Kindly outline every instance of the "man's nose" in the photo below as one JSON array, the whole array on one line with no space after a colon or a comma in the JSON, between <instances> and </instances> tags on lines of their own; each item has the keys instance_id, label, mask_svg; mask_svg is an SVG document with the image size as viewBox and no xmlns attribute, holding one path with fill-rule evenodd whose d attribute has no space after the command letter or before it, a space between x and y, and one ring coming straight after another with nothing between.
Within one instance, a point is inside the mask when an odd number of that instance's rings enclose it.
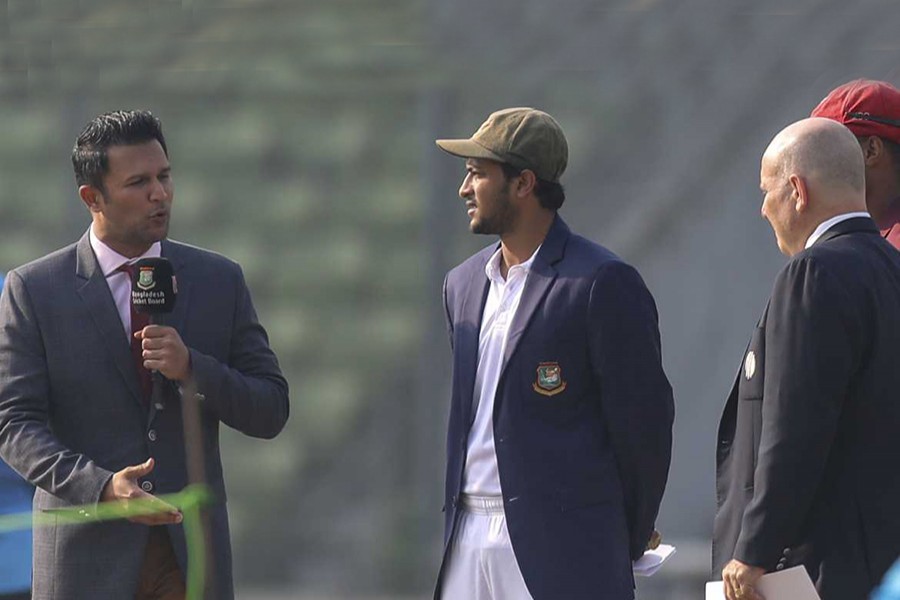
<instances>
[{"instance_id":1,"label":"man's nose","mask_svg":"<svg viewBox=\"0 0 900 600\"><path fill-rule=\"evenodd\" d=\"M158 179L154 179L150 192L150 200L155 201L161 201L167 199L170 194L170 186L166 185L166 183Z\"/></svg>"},{"instance_id":2,"label":"man's nose","mask_svg":"<svg viewBox=\"0 0 900 600\"><path fill-rule=\"evenodd\" d=\"M473 192L470 180L470 176L467 175L464 179L459 189L458 193L461 198L466 199L470 197L473 193Z\"/></svg>"}]
</instances>

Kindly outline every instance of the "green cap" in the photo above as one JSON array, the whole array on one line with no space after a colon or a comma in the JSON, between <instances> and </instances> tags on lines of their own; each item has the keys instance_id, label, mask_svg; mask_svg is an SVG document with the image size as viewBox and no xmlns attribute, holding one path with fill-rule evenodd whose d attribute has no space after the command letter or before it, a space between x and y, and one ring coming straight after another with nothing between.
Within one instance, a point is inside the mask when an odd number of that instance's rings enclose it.
<instances>
[{"instance_id":1,"label":"green cap","mask_svg":"<svg viewBox=\"0 0 900 600\"><path fill-rule=\"evenodd\" d=\"M567 141L561 127L553 117L546 113L532 108L509 108L492 113L470 139L447 139L435 140L438 147L451 154L464 158L481 158L506 163L516 168L532 170L539 179L557 183L567 166L568 154Z\"/></svg>"}]
</instances>

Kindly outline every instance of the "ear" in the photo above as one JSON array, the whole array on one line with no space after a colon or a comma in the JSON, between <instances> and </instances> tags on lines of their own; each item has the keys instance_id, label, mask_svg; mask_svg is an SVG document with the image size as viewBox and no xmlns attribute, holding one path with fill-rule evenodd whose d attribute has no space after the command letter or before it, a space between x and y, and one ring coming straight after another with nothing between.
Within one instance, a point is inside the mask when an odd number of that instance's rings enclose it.
<instances>
[{"instance_id":1,"label":"ear","mask_svg":"<svg viewBox=\"0 0 900 600\"><path fill-rule=\"evenodd\" d=\"M869 136L860 140L860 143L866 166L869 166L879 161L885 153L885 148L882 139L877 136Z\"/></svg>"},{"instance_id":2,"label":"ear","mask_svg":"<svg viewBox=\"0 0 900 600\"><path fill-rule=\"evenodd\" d=\"M792 188L792 199L794 203L794 208L797 213L802 213L809 207L809 192L806 180L805 179L796 174L791 174L789 177L789 182Z\"/></svg>"},{"instance_id":3,"label":"ear","mask_svg":"<svg viewBox=\"0 0 900 600\"><path fill-rule=\"evenodd\" d=\"M102 198L102 192L93 186L87 185L81 185L78 189L78 193L81 200L92 213L100 212L100 202Z\"/></svg>"},{"instance_id":4,"label":"ear","mask_svg":"<svg viewBox=\"0 0 900 600\"><path fill-rule=\"evenodd\" d=\"M522 170L518 176L518 182L515 189L515 192L518 197L525 197L533 193L536 183L536 175L529 169Z\"/></svg>"}]
</instances>

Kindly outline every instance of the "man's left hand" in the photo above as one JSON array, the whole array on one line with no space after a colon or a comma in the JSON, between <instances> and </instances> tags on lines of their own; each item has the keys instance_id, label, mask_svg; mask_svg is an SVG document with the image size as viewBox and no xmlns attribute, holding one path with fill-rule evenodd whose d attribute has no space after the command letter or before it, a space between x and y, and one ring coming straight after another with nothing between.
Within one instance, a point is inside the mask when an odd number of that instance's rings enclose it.
<instances>
[{"instance_id":1,"label":"man's left hand","mask_svg":"<svg viewBox=\"0 0 900 600\"><path fill-rule=\"evenodd\" d=\"M186 380L191 376L190 353L177 331L173 327L158 325L149 325L142 330L135 333L136 338L142 340L142 354L145 368L158 371L168 379L181 382Z\"/></svg>"},{"instance_id":2,"label":"man's left hand","mask_svg":"<svg viewBox=\"0 0 900 600\"><path fill-rule=\"evenodd\" d=\"M763 596L758 593L754 587L758 579L765 573L765 569L745 564L733 558L724 568L722 572L725 595L727 600L765 600Z\"/></svg>"}]
</instances>

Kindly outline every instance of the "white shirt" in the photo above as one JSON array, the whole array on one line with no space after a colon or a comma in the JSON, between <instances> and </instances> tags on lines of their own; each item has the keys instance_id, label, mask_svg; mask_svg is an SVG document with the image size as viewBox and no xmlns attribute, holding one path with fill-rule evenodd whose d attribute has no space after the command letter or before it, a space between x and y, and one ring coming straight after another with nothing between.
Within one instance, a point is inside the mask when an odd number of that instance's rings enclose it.
<instances>
[{"instance_id":1,"label":"white shirt","mask_svg":"<svg viewBox=\"0 0 900 600\"><path fill-rule=\"evenodd\" d=\"M852 218L863 217L871 218L870 213L863 211L859 211L857 212L845 213L833 217L821 223L809 237L805 245L806 249L810 248L823 234L836 224Z\"/></svg>"},{"instance_id":2,"label":"white shirt","mask_svg":"<svg viewBox=\"0 0 900 600\"><path fill-rule=\"evenodd\" d=\"M134 262L142 258L153 257L161 257L161 244L155 241L145 253L138 257L130 259L116 252L96 237L92 225L89 231L90 243L99 265L108 285L123 324L127 342L131 344L131 307L130 303L131 285L128 274L117 270L124 264Z\"/></svg>"},{"instance_id":3,"label":"white shirt","mask_svg":"<svg viewBox=\"0 0 900 600\"><path fill-rule=\"evenodd\" d=\"M488 294L481 321L478 357L474 394L476 402L476 415L469 434L462 491L467 494L487 496L501 496L501 489L493 436L493 409L509 328L518 307L530 268L540 246L525 263L510 267L505 281L500 273L501 249L497 250L485 266L485 272L490 282Z\"/></svg>"}]
</instances>

